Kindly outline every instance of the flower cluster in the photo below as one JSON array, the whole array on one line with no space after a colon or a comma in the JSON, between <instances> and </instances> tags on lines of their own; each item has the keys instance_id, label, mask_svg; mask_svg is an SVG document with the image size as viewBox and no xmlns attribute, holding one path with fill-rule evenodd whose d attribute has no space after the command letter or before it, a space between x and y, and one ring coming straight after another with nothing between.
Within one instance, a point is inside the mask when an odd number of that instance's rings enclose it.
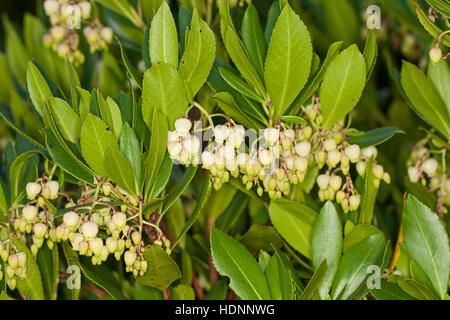
<instances>
[{"instance_id":1,"label":"flower cluster","mask_svg":"<svg viewBox=\"0 0 450 320\"><path fill-rule=\"evenodd\" d=\"M67 0L45 0L44 5L45 12L49 16L52 26L50 30L44 37L43 41L46 46L53 49L62 58L67 56L69 60L77 66L84 63L85 57L83 53L79 50L79 36L75 30L81 28L81 22L87 25L83 31L88 43L89 43L91 52L98 50L106 50L113 39L113 33L111 28L102 26L96 17L91 23L90 21L92 8L89 1Z\"/></svg>"},{"instance_id":2,"label":"flower cluster","mask_svg":"<svg viewBox=\"0 0 450 320\"><path fill-rule=\"evenodd\" d=\"M445 162L446 148L435 150L429 149L427 145L430 139L426 138L417 144L413 150L407 164L409 180L413 183L420 183L428 188L428 192L437 192L438 200L436 211L441 214L447 213L447 208L444 206L450 206L450 178L448 170L445 169Z\"/></svg>"},{"instance_id":3,"label":"flower cluster","mask_svg":"<svg viewBox=\"0 0 450 320\"><path fill-rule=\"evenodd\" d=\"M8 241L2 242L0 240L0 255L5 264L5 276L0 269L0 281L2 280L4 275L6 278L6 282L8 286L11 290L15 289L17 283L17 279L24 279L26 276L26 269L27 257L25 252L18 252L10 239L6 240Z\"/></svg>"},{"instance_id":4,"label":"flower cluster","mask_svg":"<svg viewBox=\"0 0 450 320\"><path fill-rule=\"evenodd\" d=\"M376 147L368 147L361 150L359 146L346 142L343 129L338 126L328 130L320 128L322 118L317 102L304 108L311 125L303 124L290 127L280 122L276 125L261 131L258 138L252 130L246 132L243 126L235 125L230 118L226 124L218 125L212 128L211 139L203 139L210 142L202 152L202 136L196 135L203 129L197 129L188 118L180 118L174 122L175 130L168 133L168 151L171 159L185 165L196 165L201 163L203 168L210 171L215 189L219 189L231 177L239 177L247 189L255 188L260 197L266 191L271 199L279 199L290 194L293 186L304 181L311 167L325 168L324 172L317 176L316 182L319 188L319 197L321 201L336 200L342 207L345 212L357 210L360 203L360 196L353 184L350 174L350 164L354 165L359 175L364 176L370 158L374 162L372 168L375 179L375 187L379 186L381 180L390 183L390 177L381 165L375 163L377 152ZM250 139L246 146L246 138Z\"/></svg>"}]
</instances>

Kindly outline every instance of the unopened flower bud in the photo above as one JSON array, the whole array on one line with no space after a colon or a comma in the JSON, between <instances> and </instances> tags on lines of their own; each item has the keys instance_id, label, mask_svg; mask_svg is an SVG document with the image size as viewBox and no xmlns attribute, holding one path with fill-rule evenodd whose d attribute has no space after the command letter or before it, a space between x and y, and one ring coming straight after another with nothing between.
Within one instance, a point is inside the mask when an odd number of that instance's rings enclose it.
<instances>
[{"instance_id":1,"label":"unopened flower bud","mask_svg":"<svg viewBox=\"0 0 450 320\"><path fill-rule=\"evenodd\" d=\"M25 221L29 223L34 221L37 215L38 211L38 209L34 206L25 206L22 211L22 215Z\"/></svg>"},{"instance_id":2,"label":"unopened flower bud","mask_svg":"<svg viewBox=\"0 0 450 320\"><path fill-rule=\"evenodd\" d=\"M360 176L364 176L365 174L366 167L366 163L362 161L358 161L356 165L356 169L358 173Z\"/></svg>"},{"instance_id":3,"label":"unopened flower bud","mask_svg":"<svg viewBox=\"0 0 450 320\"><path fill-rule=\"evenodd\" d=\"M373 172L374 176L378 179L382 179L384 174L384 170L383 166L379 165L375 165L373 168Z\"/></svg>"},{"instance_id":4,"label":"unopened flower bud","mask_svg":"<svg viewBox=\"0 0 450 320\"><path fill-rule=\"evenodd\" d=\"M46 0L44 3L44 7L45 13L49 16L53 15L57 13L58 13L59 8L59 4L58 1L54 0Z\"/></svg>"},{"instance_id":5,"label":"unopened flower bud","mask_svg":"<svg viewBox=\"0 0 450 320\"><path fill-rule=\"evenodd\" d=\"M67 228L71 231L75 231L79 221L79 216L76 212L72 211L71 211L64 214L63 219L63 221Z\"/></svg>"},{"instance_id":6,"label":"unopened flower bud","mask_svg":"<svg viewBox=\"0 0 450 320\"><path fill-rule=\"evenodd\" d=\"M436 159L433 158L429 158L423 162L422 167L423 170L428 176L433 177L436 173L438 167L438 163Z\"/></svg>"},{"instance_id":7,"label":"unopened flower bud","mask_svg":"<svg viewBox=\"0 0 450 320\"><path fill-rule=\"evenodd\" d=\"M419 181L420 177L419 169L415 167L409 167L408 170L408 174L409 178L412 183L417 183Z\"/></svg>"},{"instance_id":8,"label":"unopened flower bud","mask_svg":"<svg viewBox=\"0 0 450 320\"><path fill-rule=\"evenodd\" d=\"M337 192L336 195L336 201L337 203L341 203L344 199L346 196L345 192L341 190Z\"/></svg>"},{"instance_id":9,"label":"unopened flower bud","mask_svg":"<svg viewBox=\"0 0 450 320\"><path fill-rule=\"evenodd\" d=\"M134 231L131 236L132 238L133 243L136 245L138 245L140 243L141 239L141 233L137 231Z\"/></svg>"},{"instance_id":10,"label":"unopened flower bud","mask_svg":"<svg viewBox=\"0 0 450 320\"><path fill-rule=\"evenodd\" d=\"M317 183L320 189L327 189L328 185L329 185L330 177L328 174L322 174L317 177Z\"/></svg>"},{"instance_id":11,"label":"unopened flower bud","mask_svg":"<svg viewBox=\"0 0 450 320\"><path fill-rule=\"evenodd\" d=\"M103 248L103 243L102 239L98 238L96 238L94 239L89 241L89 246L95 256L100 256Z\"/></svg>"},{"instance_id":12,"label":"unopened flower bud","mask_svg":"<svg viewBox=\"0 0 450 320\"><path fill-rule=\"evenodd\" d=\"M47 231L47 227L46 225L42 223L37 223L39 224L35 224L33 228L34 235L39 239L42 239L45 235Z\"/></svg>"},{"instance_id":13,"label":"unopened flower bud","mask_svg":"<svg viewBox=\"0 0 450 320\"><path fill-rule=\"evenodd\" d=\"M89 240L95 238L98 232L98 225L92 222L86 222L81 226L81 230L84 236Z\"/></svg>"},{"instance_id":14,"label":"unopened flower bud","mask_svg":"<svg viewBox=\"0 0 450 320\"><path fill-rule=\"evenodd\" d=\"M342 182L342 180L340 176L332 176L329 181L329 185L334 192L335 190L335 192L340 189Z\"/></svg>"},{"instance_id":15,"label":"unopened flower bud","mask_svg":"<svg viewBox=\"0 0 450 320\"><path fill-rule=\"evenodd\" d=\"M349 197L349 206L351 211L356 211L358 208L360 204L360 195L353 195Z\"/></svg>"},{"instance_id":16,"label":"unopened flower bud","mask_svg":"<svg viewBox=\"0 0 450 320\"><path fill-rule=\"evenodd\" d=\"M442 58L442 50L440 48L434 47L436 48L432 48L429 53L430 59L433 64L436 64L440 62Z\"/></svg>"},{"instance_id":17,"label":"unopened flower bud","mask_svg":"<svg viewBox=\"0 0 450 320\"><path fill-rule=\"evenodd\" d=\"M295 150L297 154L301 156L306 157L308 156L311 150L311 144L308 142L306 140L295 145Z\"/></svg>"},{"instance_id":18,"label":"unopened flower bud","mask_svg":"<svg viewBox=\"0 0 450 320\"><path fill-rule=\"evenodd\" d=\"M13 269L15 269L17 267L18 263L18 259L17 255L10 255L8 258L8 265Z\"/></svg>"},{"instance_id":19,"label":"unopened flower bud","mask_svg":"<svg viewBox=\"0 0 450 320\"><path fill-rule=\"evenodd\" d=\"M135 252L130 251L126 251L124 255L124 258L126 266L130 267L135 263L137 256Z\"/></svg>"},{"instance_id":20,"label":"unopened flower bud","mask_svg":"<svg viewBox=\"0 0 450 320\"><path fill-rule=\"evenodd\" d=\"M29 200L34 200L36 197L41 191L41 185L37 183L33 182L29 182L26 186L26 190L27 196Z\"/></svg>"},{"instance_id":21,"label":"unopened flower bud","mask_svg":"<svg viewBox=\"0 0 450 320\"><path fill-rule=\"evenodd\" d=\"M336 149L337 145L335 140L333 139L327 139L326 141L325 139L324 145L324 149L328 152Z\"/></svg>"},{"instance_id":22,"label":"unopened flower bud","mask_svg":"<svg viewBox=\"0 0 450 320\"><path fill-rule=\"evenodd\" d=\"M269 150L262 150L259 154L259 159L261 163L264 167L269 167L273 160L273 155L271 151Z\"/></svg>"},{"instance_id":23,"label":"unopened flower bud","mask_svg":"<svg viewBox=\"0 0 450 320\"><path fill-rule=\"evenodd\" d=\"M354 144L349 146L345 149L345 153L348 157L351 162L355 162L359 160L360 154L360 148L358 145Z\"/></svg>"},{"instance_id":24,"label":"unopened flower bud","mask_svg":"<svg viewBox=\"0 0 450 320\"><path fill-rule=\"evenodd\" d=\"M112 222L113 220L114 224L118 230L122 230L125 227L127 219L126 214L122 212L116 212L112 217Z\"/></svg>"},{"instance_id":25,"label":"unopened flower bud","mask_svg":"<svg viewBox=\"0 0 450 320\"><path fill-rule=\"evenodd\" d=\"M361 153L364 158L368 159L372 157L373 157L374 160L377 156L378 152L376 148L377 147L371 146L366 148L365 148L361 150Z\"/></svg>"}]
</instances>

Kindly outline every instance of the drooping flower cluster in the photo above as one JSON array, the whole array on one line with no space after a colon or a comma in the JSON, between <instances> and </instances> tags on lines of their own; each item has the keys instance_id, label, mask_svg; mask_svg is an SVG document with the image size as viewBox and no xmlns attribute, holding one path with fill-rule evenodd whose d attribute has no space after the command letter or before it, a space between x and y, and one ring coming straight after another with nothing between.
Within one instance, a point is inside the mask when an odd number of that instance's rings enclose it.
<instances>
[{"instance_id":1,"label":"drooping flower cluster","mask_svg":"<svg viewBox=\"0 0 450 320\"><path fill-rule=\"evenodd\" d=\"M193 127L189 118L176 119L174 131L169 132L168 150L172 159L185 165L202 163L203 167L211 172L214 188L219 189L231 176L240 178L247 189L255 188L260 197L265 190L271 198L277 199L290 194L292 186L304 181L311 167L325 168L325 172L317 176L316 181L319 188L319 197L321 201L336 200L342 207L345 212L356 210L361 202L350 175L350 164L354 164L359 175L364 176L369 159L375 160L377 153L376 147L369 147L362 150L358 145L351 145L346 141L342 128L337 125L332 129L326 130L319 128L322 121L319 102L317 101L303 109L311 125L305 124L288 127L281 122L273 127L262 130L258 137L254 131L246 131L241 125L234 125L230 118L226 124L213 127L211 137L197 135L204 130ZM375 179L374 184L378 187L381 179L389 184L390 178L381 165L374 163L372 168ZM202 140L209 141L205 149L201 150ZM246 145L246 137L249 141Z\"/></svg>"},{"instance_id":2,"label":"drooping flower cluster","mask_svg":"<svg viewBox=\"0 0 450 320\"><path fill-rule=\"evenodd\" d=\"M43 41L46 46L53 49L62 58L67 56L69 60L77 66L84 63L85 57L83 53L79 50L79 35L76 30L81 28L81 23L85 25L83 32L90 47L91 53L100 50L106 50L113 39L113 33L111 28L102 26L100 22L95 18L90 22L92 8L89 1L67 0L45 0L44 5L45 12L49 17L52 26L50 30L44 37Z\"/></svg>"},{"instance_id":3,"label":"drooping flower cluster","mask_svg":"<svg viewBox=\"0 0 450 320\"><path fill-rule=\"evenodd\" d=\"M0 255L5 264L5 276L0 269L0 282L6 276L6 282L8 286L11 290L14 290L17 284L17 279L24 279L26 276L27 267L26 269L27 257L25 252L19 252L10 239L4 242L0 241Z\"/></svg>"},{"instance_id":4,"label":"drooping flower cluster","mask_svg":"<svg viewBox=\"0 0 450 320\"><path fill-rule=\"evenodd\" d=\"M345 139L344 131L338 126L330 130L320 129L322 117L316 105L309 105L304 110L312 125L303 124L290 127L280 122L275 126L262 130L258 137L253 130L246 131L243 126L233 124L232 120L212 128L211 138L206 132L203 138L199 134L204 130L196 128L188 118L181 118L175 121L175 130L169 132L168 143L168 151L171 159L185 165L197 165L201 163L203 168L210 171L215 189L219 189L231 177L239 177L247 189L255 188L260 197L266 191L271 199L279 199L290 194L293 186L303 182L307 176L310 168L315 167L326 170L315 178L319 189L319 197L321 201L336 200L342 207L345 212L357 210L361 201L350 175L350 165L354 164L359 175L364 176L369 159L375 162L377 150L374 146L362 149L356 144L349 144ZM390 177L379 164L374 163L372 168L375 179L374 184L378 187L381 180L390 183ZM208 141L206 148L202 151L202 141Z\"/></svg>"},{"instance_id":5,"label":"drooping flower cluster","mask_svg":"<svg viewBox=\"0 0 450 320\"><path fill-rule=\"evenodd\" d=\"M101 178L97 179L94 187L86 185L78 201L74 202L69 195L59 191L59 182L50 180L45 174L34 182L29 182L26 186L27 203L23 205L15 205L5 213L8 222L3 223L0 227L3 236L0 245L0 256L6 263L5 273L0 270L0 279L6 275L9 289L14 290L17 282L16 277L23 279L26 275L26 253L17 250L12 239L16 239L29 247L32 256L36 257L40 248L46 243L51 250L57 242L68 241L72 247L79 255L91 257L92 264L97 265L107 260L109 255L113 255L119 261L123 256L126 266L126 271L131 272L136 276L144 274L148 268L148 263L144 258L145 246L142 232L146 232L153 244L160 245L170 252L170 242L161 231L158 226L149 222L144 219L142 209L143 205L142 199L129 195L111 181L105 181ZM64 209L56 210L54 203L62 201L66 202ZM147 230L144 226L151 228Z\"/></svg>"},{"instance_id":6,"label":"drooping flower cluster","mask_svg":"<svg viewBox=\"0 0 450 320\"><path fill-rule=\"evenodd\" d=\"M428 137L418 143L413 150L407 164L408 166L408 174L409 180L413 183L420 183L428 188L428 192L436 192L438 199L436 211L441 214L447 213L447 208L444 206L450 206L450 179L449 172L446 168L445 164L446 160L446 148L438 149L429 149L426 145L430 142Z\"/></svg>"}]
</instances>

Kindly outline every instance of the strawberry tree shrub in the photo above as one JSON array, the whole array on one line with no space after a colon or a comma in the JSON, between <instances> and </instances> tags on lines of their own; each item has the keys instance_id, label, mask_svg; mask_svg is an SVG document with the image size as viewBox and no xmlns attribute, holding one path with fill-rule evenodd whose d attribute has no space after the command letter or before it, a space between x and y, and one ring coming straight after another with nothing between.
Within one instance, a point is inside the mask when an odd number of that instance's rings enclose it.
<instances>
[{"instance_id":1,"label":"strawberry tree shrub","mask_svg":"<svg viewBox=\"0 0 450 320\"><path fill-rule=\"evenodd\" d=\"M295 300L326 299L447 299L450 262L447 221L450 186L446 163L450 122L446 101L449 71L444 50L449 36L443 28L449 9L444 0L427 1L430 9L416 8L418 19L435 39L418 47L419 65L404 60L398 72L389 51L390 30L376 31L363 24L368 17L364 7L345 2L326 1L302 5L296 1L270 1L264 6L245 1L157 1L129 2L44 0L38 17L26 12L21 35L5 16L5 52L0 54L0 66L4 75L0 92L2 127L2 150L0 184L0 291L2 299L83 299L95 296L118 299L272 299ZM420 139L393 125L374 125L364 117L383 111L366 111L371 99L378 101L376 92L384 90L376 66L380 37L392 82L391 94L408 115L408 105L425 122ZM346 32L331 28L330 10L339 10L349 21ZM319 37L318 22L301 12L317 13L313 6L321 6L326 17L323 37ZM397 154L382 152L388 144L408 155L397 172L394 164Z\"/></svg>"}]
</instances>

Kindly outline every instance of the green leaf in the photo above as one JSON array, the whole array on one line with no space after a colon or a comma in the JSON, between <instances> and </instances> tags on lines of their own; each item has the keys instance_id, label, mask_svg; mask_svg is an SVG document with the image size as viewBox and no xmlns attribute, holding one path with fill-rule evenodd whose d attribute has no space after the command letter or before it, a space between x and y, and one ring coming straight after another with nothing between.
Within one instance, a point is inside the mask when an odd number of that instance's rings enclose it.
<instances>
[{"instance_id":1,"label":"green leaf","mask_svg":"<svg viewBox=\"0 0 450 320\"><path fill-rule=\"evenodd\" d=\"M321 0L320 2L323 13L322 17L324 26L323 28L329 38L333 41L342 40L346 46L357 41L358 41L359 31L358 33L360 23L358 15L352 1L348 0L337 1L331 0Z\"/></svg>"},{"instance_id":2,"label":"green leaf","mask_svg":"<svg viewBox=\"0 0 450 320\"><path fill-rule=\"evenodd\" d=\"M183 116L188 106L188 102L186 98L184 83L177 71L172 65L162 63L160 64L154 65L144 74L142 112L143 118L149 128L152 127L153 112L157 109L161 111L167 118L169 123L169 127L173 129L173 124L175 120Z\"/></svg>"},{"instance_id":3,"label":"green leaf","mask_svg":"<svg viewBox=\"0 0 450 320\"><path fill-rule=\"evenodd\" d=\"M142 174L141 149L138 140L134 131L130 127L128 123L125 123L122 129L120 140L120 151L132 165L133 170L136 183L136 189L140 190L141 183L142 179Z\"/></svg>"},{"instance_id":4,"label":"green leaf","mask_svg":"<svg viewBox=\"0 0 450 320\"><path fill-rule=\"evenodd\" d=\"M355 291L362 285L363 281L367 278L368 274L367 267L378 264L384 251L385 243L384 234L376 234L368 237L351 248L344 254L342 258L332 286L331 296L334 300L339 297L342 299L349 299Z\"/></svg>"},{"instance_id":5,"label":"green leaf","mask_svg":"<svg viewBox=\"0 0 450 320\"><path fill-rule=\"evenodd\" d=\"M285 116L279 116L280 120L286 123L296 124L301 125L305 124L306 122L303 118L296 116L287 115Z\"/></svg>"},{"instance_id":6,"label":"green leaf","mask_svg":"<svg viewBox=\"0 0 450 320\"><path fill-rule=\"evenodd\" d=\"M158 171L165 157L168 137L168 129L166 117L160 112L157 109L153 114L153 120L151 124L151 132L152 134L150 144L149 152L148 152L144 170L145 174L145 178L146 190L145 194L148 195L149 190L152 188L158 173Z\"/></svg>"},{"instance_id":7,"label":"green leaf","mask_svg":"<svg viewBox=\"0 0 450 320\"><path fill-rule=\"evenodd\" d=\"M112 146L107 149L104 160L104 166L108 175L117 185L128 193L133 195L137 195L138 191L136 188L135 177L134 178L133 168L131 164L124 155L122 155L116 146Z\"/></svg>"},{"instance_id":8,"label":"green leaf","mask_svg":"<svg viewBox=\"0 0 450 320\"><path fill-rule=\"evenodd\" d=\"M144 258L148 264L148 269L146 273L142 276L137 277L137 282L141 284L153 287L163 291L168 288L170 284L181 277L181 273L176 263L160 246L156 245L151 245L146 247L144 254Z\"/></svg>"},{"instance_id":9,"label":"green leaf","mask_svg":"<svg viewBox=\"0 0 450 320\"><path fill-rule=\"evenodd\" d=\"M329 128L341 119L355 107L359 100L363 91L366 79L366 68L364 58L356 45L352 45L335 57L326 70L321 88L320 87L321 108L324 119L322 125L325 128Z\"/></svg>"},{"instance_id":10,"label":"green leaf","mask_svg":"<svg viewBox=\"0 0 450 320\"><path fill-rule=\"evenodd\" d=\"M44 113L46 101L48 98L53 96L53 95L45 79L37 67L33 62L28 62L27 73L27 82L28 92L33 105L42 118L44 117Z\"/></svg>"},{"instance_id":11,"label":"green leaf","mask_svg":"<svg viewBox=\"0 0 450 320\"><path fill-rule=\"evenodd\" d=\"M444 0L426 0L427 3L432 7L443 15L447 17L450 17L450 4L448 1Z\"/></svg>"},{"instance_id":12,"label":"green leaf","mask_svg":"<svg viewBox=\"0 0 450 320\"><path fill-rule=\"evenodd\" d=\"M386 281L385 279L381 279L380 282L380 288L378 289L371 289L369 290L372 295L378 300L413 300L414 298L401 289L397 284L390 282Z\"/></svg>"},{"instance_id":13,"label":"green leaf","mask_svg":"<svg viewBox=\"0 0 450 320\"><path fill-rule=\"evenodd\" d=\"M130 20L136 27L140 28L144 26L144 24L141 17L140 16L133 7L128 1L114 0L94 0L97 2L105 6Z\"/></svg>"},{"instance_id":14,"label":"green leaf","mask_svg":"<svg viewBox=\"0 0 450 320\"><path fill-rule=\"evenodd\" d=\"M314 295L320 288L327 275L328 271L328 266L327 261L325 258L318 266L307 286L300 297L299 300L312 300L314 296ZM328 286L326 289L329 290Z\"/></svg>"},{"instance_id":15,"label":"green leaf","mask_svg":"<svg viewBox=\"0 0 450 320\"><path fill-rule=\"evenodd\" d=\"M266 25L264 32L264 36L267 47L269 45L273 30L279 17L281 13L280 6L277 0L271 6L269 10Z\"/></svg>"},{"instance_id":16,"label":"green leaf","mask_svg":"<svg viewBox=\"0 0 450 320\"><path fill-rule=\"evenodd\" d=\"M87 183L92 185L94 181L93 176L90 171L89 171L78 162L73 159L60 144L52 132L48 129L46 129L46 145L49 153L53 161L59 166L66 172L76 178Z\"/></svg>"},{"instance_id":17,"label":"green leaf","mask_svg":"<svg viewBox=\"0 0 450 320\"><path fill-rule=\"evenodd\" d=\"M373 159L370 159L366 167L364 181L363 189L361 199L361 203L359 209L359 224L371 224L373 219L376 197L379 189L375 186L375 182L376 178L373 172Z\"/></svg>"},{"instance_id":18,"label":"green leaf","mask_svg":"<svg viewBox=\"0 0 450 320\"><path fill-rule=\"evenodd\" d=\"M278 200L276 201L271 201L270 206L270 217L273 224L282 237L295 249L306 257L310 259L312 258L312 244L311 242L313 226L317 218L317 214L315 211L304 205L296 202L285 200Z\"/></svg>"},{"instance_id":19,"label":"green leaf","mask_svg":"<svg viewBox=\"0 0 450 320\"><path fill-rule=\"evenodd\" d=\"M450 118L446 108L446 106L439 93L431 80L414 65L403 60L401 75L401 84L406 95L407 101L418 116L441 132L446 138L450 138Z\"/></svg>"},{"instance_id":20,"label":"green leaf","mask_svg":"<svg viewBox=\"0 0 450 320\"><path fill-rule=\"evenodd\" d=\"M269 252L273 251L273 247L281 248L284 245L280 236L272 226L252 225L248 231L243 235L240 241L250 252L257 252L261 250L267 251Z\"/></svg>"},{"instance_id":21,"label":"green leaf","mask_svg":"<svg viewBox=\"0 0 450 320\"><path fill-rule=\"evenodd\" d=\"M171 64L175 68L178 64L178 43L177 32L174 20L168 4L164 2L157 12L151 23L149 43L151 63L155 65L159 63Z\"/></svg>"},{"instance_id":22,"label":"green leaf","mask_svg":"<svg viewBox=\"0 0 450 320\"><path fill-rule=\"evenodd\" d=\"M150 198L154 198L158 196L162 191L167 184L170 178L171 172L172 174L173 163L168 153L166 153L163 161L158 171L158 173L152 186L149 195Z\"/></svg>"},{"instance_id":23,"label":"green leaf","mask_svg":"<svg viewBox=\"0 0 450 320\"><path fill-rule=\"evenodd\" d=\"M369 29L367 36L366 42L363 53L366 63L366 69L367 79L369 79L375 67L378 55L378 48L376 39L375 30L373 29Z\"/></svg>"},{"instance_id":24,"label":"green leaf","mask_svg":"<svg viewBox=\"0 0 450 320\"><path fill-rule=\"evenodd\" d=\"M192 100L207 79L215 58L215 39L213 31L209 27L199 16L197 11L195 9L192 17L191 28L184 53L181 59L179 70L180 75L188 84L191 90L190 100Z\"/></svg>"},{"instance_id":25,"label":"green leaf","mask_svg":"<svg viewBox=\"0 0 450 320\"><path fill-rule=\"evenodd\" d=\"M271 299L276 300L293 300L294 296L294 286L293 281L291 277L290 271L284 267L282 262L280 258L276 255L271 257L265 270L266 277L269 287L271 295Z\"/></svg>"},{"instance_id":26,"label":"green leaf","mask_svg":"<svg viewBox=\"0 0 450 320\"><path fill-rule=\"evenodd\" d=\"M235 31L231 26L228 26L228 29L226 33L225 44L227 51L235 65L242 75L245 80L254 88L259 95L265 97L266 95L266 91L263 83L261 78L253 66L247 53L241 41Z\"/></svg>"},{"instance_id":27,"label":"green leaf","mask_svg":"<svg viewBox=\"0 0 450 320\"><path fill-rule=\"evenodd\" d=\"M195 293L193 289L190 285L182 284L179 285L171 289L172 296L173 300L195 300Z\"/></svg>"},{"instance_id":28,"label":"green leaf","mask_svg":"<svg viewBox=\"0 0 450 320\"><path fill-rule=\"evenodd\" d=\"M163 294L161 291L155 288L147 286L140 285L140 284L136 282L134 288L134 299L137 300L162 300L164 299Z\"/></svg>"},{"instance_id":29,"label":"green leaf","mask_svg":"<svg viewBox=\"0 0 450 320\"><path fill-rule=\"evenodd\" d=\"M99 175L104 177L108 176L105 165L105 161L106 151L112 146L116 147L117 145L116 139L111 131L101 119L92 114L88 114L82 126L80 143L83 157L92 169Z\"/></svg>"},{"instance_id":30,"label":"green leaf","mask_svg":"<svg viewBox=\"0 0 450 320\"><path fill-rule=\"evenodd\" d=\"M266 46L264 35L259 19L257 10L254 5L250 4L246 10L243 18L241 30L243 42L249 54L251 60L258 73L261 78L264 76L264 63L266 56L267 47Z\"/></svg>"},{"instance_id":31,"label":"green leaf","mask_svg":"<svg viewBox=\"0 0 450 320\"><path fill-rule=\"evenodd\" d=\"M100 92L98 90L97 95L98 101L101 117L102 119L111 130L114 135L116 139L119 139L123 123L121 112L119 107L115 101L111 98L107 96L106 102Z\"/></svg>"},{"instance_id":32,"label":"green leaf","mask_svg":"<svg viewBox=\"0 0 450 320\"><path fill-rule=\"evenodd\" d=\"M428 76L432 81L435 87L440 94L442 100L446 103L447 111L450 115L450 90L448 90L448 85L450 82L450 68L447 60L442 60L437 64L429 63L428 68Z\"/></svg>"},{"instance_id":33,"label":"green leaf","mask_svg":"<svg viewBox=\"0 0 450 320\"><path fill-rule=\"evenodd\" d=\"M271 298L269 288L265 277L256 261L243 245L238 242L231 237L220 231L212 227L211 236L211 251L214 264L219 274L230 278L230 287L242 300L266 300Z\"/></svg>"},{"instance_id":34,"label":"green leaf","mask_svg":"<svg viewBox=\"0 0 450 320\"><path fill-rule=\"evenodd\" d=\"M347 134L346 139L350 144L358 144L361 148L365 148L371 146L375 146L385 142L391 138L398 133L406 133L398 128L392 127L381 127L383 128L378 128L362 133L355 135L351 134Z\"/></svg>"},{"instance_id":35,"label":"green leaf","mask_svg":"<svg viewBox=\"0 0 450 320\"><path fill-rule=\"evenodd\" d=\"M437 39L444 31L440 29L437 25L430 20L427 14L423 11L419 5L417 5L416 8L416 13L420 22L425 29L433 38ZM447 46L448 47L450 47L450 37L448 34L444 34L441 38L441 43Z\"/></svg>"},{"instance_id":36,"label":"green leaf","mask_svg":"<svg viewBox=\"0 0 450 320\"><path fill-rule=\"evenodd\" d=\"M16 199L21 193L26 183L26 176L27 170L29 166L29 163L32 157L39 153L38 151L28 151L21 154L15 158L11 165L9 175L9 179L11 191L11 198L12 202L20 201L22 199Z\"/></svg>"},{"instance_id":37,"label":"green leaf","mask_svg":"<svg viewBox=\"0 0 450 320\"><path fill-rule=\"evenodd\" d=\"M26 70L25 65L30 58L29 54L24 46L23 42L19 36L16 32L13 25L9 21L6 17L3 16L4 28L6 35L6 39L5 43L7 56L10 70L22 88L25 88L25 82Z\"/></svg>"},{"instance_id":38,"label":"green leaf","mask_svg":"<svg viewBox=\"0 0 450 320\"><path fill-rule=\"evenodd\" d=\"M174 192L170 195L161 214L164 214L174 203L181 195L187 187L195 175L196 171L197 171L197 167L191 166L186 169L186 170L182 179L177 185L177 187Z\"/></svg>"},{"instance_id":39,"label":"green leaf","mask_svg":"<svg viewBox=\"0 0 450 320\"><path fill-rule=\"evenodd\" d=\"M75 144L77 143L80 137L81 127L81 122L79 117L75 111L70 107L68 103L63 100L58 98L51 97L48 99L51 113L56 122L58 129L63 137L69 141Z\"/></svg>"},{"instance_id":40,"label":"green leaf","mask_svg":"<svg viewBox=\"0 0 450 320\"><path fill-rule=\"evenodd\" d=\"M41 275L39 267L30 251L27 246L20 241L14 234L12 240L18 252L25 252L27 259L26 263L27 275L23 280L17 279L17 287L28 299L37 300L45 300L44 292Z\"/></svg>"},{"instance_id":41,"label":"green leaf","mask_svg":"<svg viewBox=\"0 0 450 320\"><path fill-rule=\"evenodd\" d=\"M55 243L51 251L46 244L39 251L37 257L37 262L39 266L42 275L43 283L46 295L48 299L56 300L57 294L57 287L59 279L59 259L58 248Z\"/></svg>"},{"instance_id":42,"label":"green leaf","mask_svg":"<svg viewBox=\"0 0 450 320\"><path fill-rule=\"evenodd\" d=\"M198 218L205 204L208 199L211 192L212 187L212 183L210 173L208 173L205 178L205 182L201 189L202 191L195 207L189 219L183 228L181 232L177 237L176 240L172 246L173 249L177 244L183 237L190 228L191 228Z\"/></svg>"},{"instance_id":43,"label":"green leaf","mask_svg":"<svg viewBox=\"0 0 450 320\"><path fill-rule=\"evenodd\" d=\"M435 296L424 286L420 283L414 280L410 279L398 279L397 283L402 290L408 294L416 299L421 300L437 300L436 296Z\"/></svg>"},{"instance_id":44,"label":"green leaf","mask_svg":"<svg viewBox=\"0 0 450 320\"><path fill-rule=\"evenodd\" d=\"M285 6L279 18L273 31L265 63L265 69L264 76L271 101L275 108L275 114L282 116L306 84L311 70L312 54L312 46L310 36L306 27L299 17L289 6Z\"/></svg>"},{"instance_id":45,"label":"green leaf","mask_svg":"<svg viewBox=\"0 0 450 320\"><path fill-rule=\"evenodd\" d=\"M326 259L328 268L327 269L323 279L319 285L319 294L322 299L325 299L329 291L339 264L339 261L342 253L343 241L343 229L341 221L332 202L327 201L321 210L313 229L312 242L313 266L317 268Z\"/></svg>"},{"instance_id":46,"label":"green leaf","mask_svg":"<svg viewBox=\"0 0 450 320\"><path fill-rule=\"evenodd\" d=\"M232 72L224 68L219 67L219 71L222 77L229 85L240 93L249 98L261 103L264 103L264 99L259 96L254 91L246 82Z\"/></svg>"},{"instance_id":47,"label":"green leaf","mask_svg":"<svg viewBox=\"0 0 450 320\"><path fill-rule=\"evenodd\" d=\"M442 299L446 296L450 266L449 240L445 230L438 216L427 207L421 203L413 195L408 195L406 203L405 211L402 218L403 222L403 235L405 244L410 258L423 270L430 280L433 286L431 289L435 294Z\"/></svg>"},{"instance_id":48,"label":"green leaf","mask_svg":"<svg viewBox=\"0 0 450 320\"><path fill-rule=\"evenodd\" d=\"M129 74L139 88L142 89L142 78L130 60L126 52L123 48L122 43L118 40L121 51L121 56L125 66Z\"/></svg>"},{"instance_id":49,"label":"green leaf","mask_svg":"<svg viewBox=\"0 0 450 320\"><path fill-rule=\"evenodd\" d=\"M219 106L224 112L227 115L235 121L243 125L248 128L258 129L262 127L257 121L246 114L240 108L236 103L235 100L231 94L227 92L219 92L212 97L217 101Z\"/></svg>"},{"instance_id":50,"label":"green leaf","mask_svg":"<svg viewBox=\"0 0 450 320\"><path fill-rule=\"evenodd\" d=\"M343 252L345 253L352 247L366 238L372 235L381 234L383 233L380 230L374 226L370 224L358 224L351 229L345 237L343 245Z\"/></svg>"}]
</instances>

